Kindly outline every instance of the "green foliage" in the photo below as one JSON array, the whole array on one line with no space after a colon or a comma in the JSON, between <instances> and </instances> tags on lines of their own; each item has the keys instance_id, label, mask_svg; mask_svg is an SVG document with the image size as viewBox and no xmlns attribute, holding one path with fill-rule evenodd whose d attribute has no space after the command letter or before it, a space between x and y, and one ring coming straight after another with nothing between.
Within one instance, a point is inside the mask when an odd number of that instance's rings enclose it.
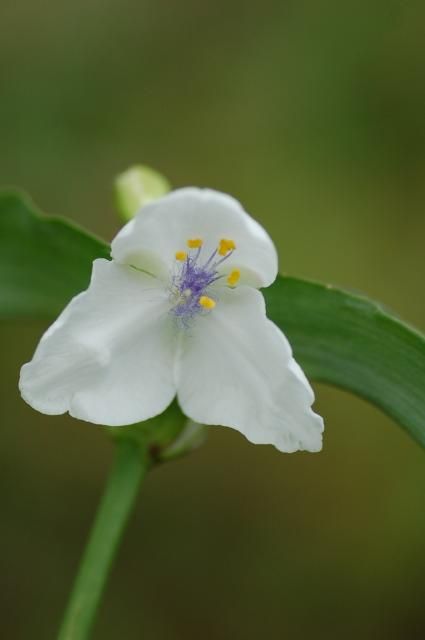
<instances>
[{"instance_id":1,"label":"green foliage","mask_svg":"<svg viewBox=\"0 0 425 640\"><path fill-rule=\"evenodd\" d=\"M278 277L277 281L264 292L269 317L285 332L293 347L295 356L310 378L335 385L369 400L399 422L413 438L425 446L425 339L418 332L404 324L378 305L362 297L323 285L286 277ZM74 295L88 286L93 258L109 256L108 245L63 220L40 216L27 199L12 192L0 194L0 319L39 316L54 317Z\"/></svg>"},{"instance_id":2,"label":"green foliage","mask_svg":"<svg viewBox=\"0 0 425 640\"><path fill-rule=\"evenodd\" d=\"M57 315L74 295L88 286L91 270L91 262L98 257L109 257L109 249L103 242L65 221L58 218L40 216L29 199L13 191L0 192L0 318L39 317L51 317Z\"/></svg>"},{"instance_id":3,"label":"green foliage","mask_svg":"<svg viewBox=\"0 0 425 640\"><path fill-rule=\"evenodd\" d=\"M310 378L337 386L363 397L379 407L398 422L421 444L425 447L425 337L396 318L381 306L361 296L352 294L329 286L287 277L279 277L273 285L264 291L268 315L285 333L290 341L297 359Z\"/></svg>"}]
</instances>

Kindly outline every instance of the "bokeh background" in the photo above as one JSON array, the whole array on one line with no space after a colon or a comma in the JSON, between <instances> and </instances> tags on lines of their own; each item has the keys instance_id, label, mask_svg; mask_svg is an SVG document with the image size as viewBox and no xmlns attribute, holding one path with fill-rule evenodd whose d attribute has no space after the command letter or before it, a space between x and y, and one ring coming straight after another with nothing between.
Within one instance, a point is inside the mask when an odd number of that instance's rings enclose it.
<instances>
[{"instance_id":1,"label":"bokeh background","mask_svg":"<svg viewBox=\"0 0 425 640\"><path fill-rule=\"evenodd\" d=\"M44 212L65 215L109 240L118 228L111 188L114 176L131 164L142 161L166 174L175 187L190 184L211 186L234 194L268 229L278 245L282 271L365 291L423 330L424 325L425 82L425 4L419 0L268 0L256 1L78 0L69 3L46 0L1 0L0 183L23 187ZM331 388L317 387L317 408L326 418L324 453L284 455L269 447L255 447L231 430L212 428L206 446L188 458L159 468L148 478L113 571L94 635L95 639L214 640L269 638L419 639L425 637L425 454L398 426L363 401ZM100 429L65 417L38 416L19 399L16 385L19 368L31 355L45 324L20 322L1 326L0 577L0 637L6 640L47 640L54 638L112 456L112 446Z\"/></svg>"}]
</instances>

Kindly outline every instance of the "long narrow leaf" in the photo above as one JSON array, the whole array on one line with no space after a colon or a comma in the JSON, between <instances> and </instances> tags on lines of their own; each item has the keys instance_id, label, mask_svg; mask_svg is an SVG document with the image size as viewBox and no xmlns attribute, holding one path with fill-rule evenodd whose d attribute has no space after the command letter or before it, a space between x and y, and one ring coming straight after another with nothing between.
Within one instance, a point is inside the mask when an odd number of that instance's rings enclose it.
<instances>
[{"instance_id":1,"label":"long narrow leaf","mask_svg":"<svg viewBox=\"0 0 425 640\"><path fill-rule=\"evenodd\" d=\"M266 298L268 316L284 331L292 345L297 359L310 378L343 388L372 402L397 421L419 442L425 447L425 337L399 320L379 305L365 298L332 287L293 278L279 277L273 285L263 292Z\"/></svg>"},{"instance_id":2,"label":"long narrow leaf","mask_svg":"<svg viewBox=\"0 0 425 640\"><path fill-rule=\"evenodd\" d=\"M29 199L13 191L0 192L0 318L33 317L51 317L57 315L69 300L78 292L88 287L92 261L98 257L109 257L109 249L107 245L93 236L62 219L42 216L37 212Z\"/></svg>"}]
</instances>

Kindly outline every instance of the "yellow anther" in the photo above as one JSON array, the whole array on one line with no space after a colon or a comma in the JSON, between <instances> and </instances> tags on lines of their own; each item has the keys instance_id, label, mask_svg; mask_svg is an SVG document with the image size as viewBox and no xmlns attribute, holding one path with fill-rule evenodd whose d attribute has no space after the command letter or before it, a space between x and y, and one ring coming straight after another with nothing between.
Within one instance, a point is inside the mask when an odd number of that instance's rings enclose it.
<instances>
[{"instance_id":1,"label":"yellow anther","mask_svg":"<svg viewBox=\"0 0 425 640\"><path fill-rule=\"evenodd\" d=\"M199 304L203 307L207 309L212 309L216 306L216 302L212 299L207 296L201 296L199 299Z\"/></svg>"},{"instance_id":2,"label":"yellow anther","mask_svg":"<svg viewBox=\"0 0 425 640\"><path fill-rule=\"evenodd\" d=\"M177 251L175 254L175 256L176 260L180 261L184 261L186 259L187 255L188 254L184 251Z\"/></svg>"},{"instance_id":3,"label":"yellow anther","mask_svg":"<svg viewBox=\"0 0 425 640\"><path fill-rule=\"evenodd\" d=\"M236 285L240 278L240 271L237 269L233 270L227 277L227 282L229 286L234 287Z\"/></svg>"},{"instance_id":4,"label":"yellow anther","mask_svg":"<svg viewBox=\"0 0 425 640\"><path fill-rule=\"evenodd\" d=\"M233 250L237 248L233 240L229 239L224 239L224 238L220 240L218 249L218 253L223 256L225 256L228 252Z\"/></svg>"},{"instance_id":5,"label":"yellow anther","mask_svg":"<svg viewBox=\"0 0 425 640\"><path fill-rule=\"evenodd\" d=\"M203 244L203 240L199 238L195 238L191 239L188 239L187 242L187 246L192 249L195 248L200 248Z\"/></svg>"}]
</instances>

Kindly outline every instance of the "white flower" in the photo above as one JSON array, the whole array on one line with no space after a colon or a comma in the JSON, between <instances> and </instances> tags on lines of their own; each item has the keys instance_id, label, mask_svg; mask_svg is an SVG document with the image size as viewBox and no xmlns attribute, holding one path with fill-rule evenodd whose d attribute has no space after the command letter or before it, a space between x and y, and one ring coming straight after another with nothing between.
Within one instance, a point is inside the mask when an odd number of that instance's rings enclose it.
<instances>
[{"instance_id":1,"label":"white flower","mask_svg":"<svg viewBox=\"0 0 425 640\"><path fill-rule=\"evenodd\" d=\"M236 200L227 195L210 190L184 187L148 205L118 233L112 243L112 261L101 259L95 260L89 289L74 298L43 336L31 362L22 367L20 381L21 395L32 407L46 414L61 414L68 411L74 417L94 423L113 426L132 424L162 413L176 395L182 411L195 422L232 427L242 432L252 443L271 443L282 451L320 451L323 420L310 409L315 398L310 385L293 357L286 337L266 316L263 296L256 288L271 285L277 274L277 257L273 243L262 227L247 214Z\"/></svg>"}]
</instances>

